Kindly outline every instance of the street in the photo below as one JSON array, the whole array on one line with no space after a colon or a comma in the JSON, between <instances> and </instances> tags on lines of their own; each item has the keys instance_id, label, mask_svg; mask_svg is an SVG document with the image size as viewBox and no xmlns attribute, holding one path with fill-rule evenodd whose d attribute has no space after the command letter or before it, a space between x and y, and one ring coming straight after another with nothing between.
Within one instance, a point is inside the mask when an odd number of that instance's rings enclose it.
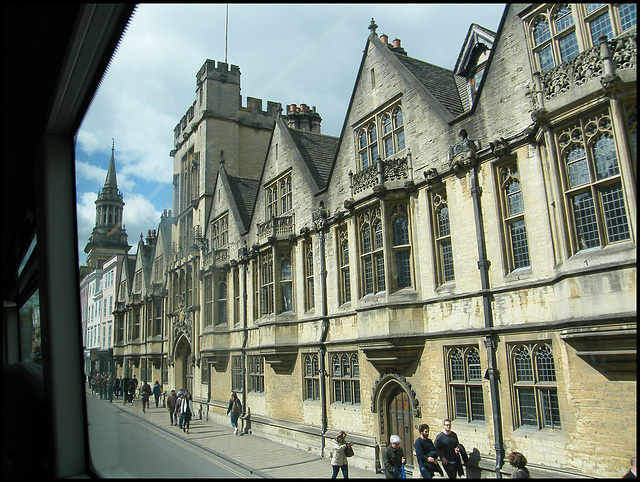
<instances>
[{"instance_id":1,"label":"street","mask_svg":"<svg viewBox=\"0 0 640 482\"><path fill-rule=\"evenodd\" d=\"M111 404L88 394L87 398L88 426L91 458L96 472L100 477L137 478L178 478L191 477L224 478L254 478L258 476L241 467L183 440L174 434L141 420L123 409L122 400L116 400ZM176 427L176 434L182 433Z\"/></svg>"}]
</instances>

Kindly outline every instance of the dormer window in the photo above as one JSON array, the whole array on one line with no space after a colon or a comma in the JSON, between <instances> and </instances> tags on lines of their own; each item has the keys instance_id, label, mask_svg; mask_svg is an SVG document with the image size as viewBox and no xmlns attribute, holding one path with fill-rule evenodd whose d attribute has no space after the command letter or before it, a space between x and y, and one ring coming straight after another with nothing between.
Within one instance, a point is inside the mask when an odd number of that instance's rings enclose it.
<instances>
[{"instance_id":1,"label":"dormer window","mask_svg":"<svg viewBox=\"0 0 640 482\"><path fill-rule=\"evenodd\" d=\"M265 186L265 195L266 217L268 219L290 212L293 208L292 201L292 177L291 172L289 172Z\"/></svg>"},{"instance_id":2,"label":"dormer window","mask_svg":"<svg viewBox=\"0 0 640 482\"><path fill-rule=\"evenodd\" d=\"M356 127L356 136L357 156L359 164L359 170L364 170L374 165L377 161L379 157L384 160L405 149L404 125L402 109L399 102L381 110L361 123L360 127ZM378 136L378 128L382 134ZM382 155L378 155L381 151Z\"/></svg>"},{"instance_id":3,"label":"dormer window","mask_svg":"<svg viewBox=\"0 0 640 482\"><path fill-rule=\"evenodd\" d=\"M599 45L599 37L603 34L610 40L634 27L636 23L636 4L607 4L591 3L589 4L548 4L540 7L525 21L535 69L544 73L561 64L569 61L576 57L580 52Z\"/></svg>"}]
</instances>

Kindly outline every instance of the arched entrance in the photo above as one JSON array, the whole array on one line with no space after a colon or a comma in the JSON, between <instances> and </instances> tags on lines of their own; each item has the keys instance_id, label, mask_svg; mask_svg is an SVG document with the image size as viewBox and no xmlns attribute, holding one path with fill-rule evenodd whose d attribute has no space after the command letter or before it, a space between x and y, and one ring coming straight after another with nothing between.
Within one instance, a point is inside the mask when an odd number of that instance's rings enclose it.
<instances>
[{"instance_id":1,"label":"arched entrance","mask_svg":"<svg viewBox=\"0 0 640 482\"><path fill-rule=\"evenodd\" d=\"M387 427L386 433L389 434L387 438L394 434L399 435L401 439L401 443L405 456L407 465L413 465L413 448L412 411L409 397L407 393L400 385L396 385L386 398L386 402L384 405L386 413Z\"/></svg>"},{"instance_id":2,"label":"arched entrance","mask_svg":"<svg viewBox=\"0 0 640 482\"><path fill-rule=\"evenodd\" d=\"M190 343L185 336L182 336L177 343L174 352L174 363L175 387L176 391L182 388L186 388L193 394L193 369L191 349Z\"/></svg>"},{"instance_id":3,"label":"arched entrance","mask_svg":"<svg viewBox=\"0 0 640 482\"><path fill-rule=\"evenodd\" d=\"M420 417L419 410L419 404L415 397L415 393L404 377L397 374L384 374L376 383L374 387L374 397L371 411L379 413L379 427L380 439L385 445L389 445L391 435L398 435L401 439L401 446L404 452L407 466L414 467L413 450L414 435L413 422L414 416Z\"/></svg>"}]
</instances>

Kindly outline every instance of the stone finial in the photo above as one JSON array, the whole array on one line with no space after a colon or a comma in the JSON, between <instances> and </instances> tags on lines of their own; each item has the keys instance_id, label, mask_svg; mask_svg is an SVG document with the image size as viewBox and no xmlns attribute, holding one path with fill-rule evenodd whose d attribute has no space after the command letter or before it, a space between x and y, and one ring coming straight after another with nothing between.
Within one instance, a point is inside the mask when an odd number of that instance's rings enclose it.
<instances>
[{"instance_id":1,"label":"stone finial","mask_svg":"<svg viewBox=\"0 0 640 482\"><path fill-rule=\"evenodd\" d=\"M374 19L375 18L372 18L369 26L369 30L371 30L372 34L376 35L376 30L378 26L375 22Z\"/></svg>"}]
</instances>

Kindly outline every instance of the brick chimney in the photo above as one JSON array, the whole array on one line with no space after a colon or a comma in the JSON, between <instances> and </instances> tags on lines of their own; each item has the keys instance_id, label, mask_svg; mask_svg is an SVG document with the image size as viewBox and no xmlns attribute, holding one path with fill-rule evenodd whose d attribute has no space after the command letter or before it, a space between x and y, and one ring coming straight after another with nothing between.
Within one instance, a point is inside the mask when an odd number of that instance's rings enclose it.
<instances>
[{"instance_id":1,"label":"brick chimney","mask_svg":"<svg viewBox=\"0 0 640 482\"><path fill-rule=\"evenodd\" d=\"M298 130L321 134L321 117L316 111L315 106L311 108L306 104L302 103L299 107L295 104L288 105L287 114L283 117L288 127Z\"/></svg>"}]
</instances>

